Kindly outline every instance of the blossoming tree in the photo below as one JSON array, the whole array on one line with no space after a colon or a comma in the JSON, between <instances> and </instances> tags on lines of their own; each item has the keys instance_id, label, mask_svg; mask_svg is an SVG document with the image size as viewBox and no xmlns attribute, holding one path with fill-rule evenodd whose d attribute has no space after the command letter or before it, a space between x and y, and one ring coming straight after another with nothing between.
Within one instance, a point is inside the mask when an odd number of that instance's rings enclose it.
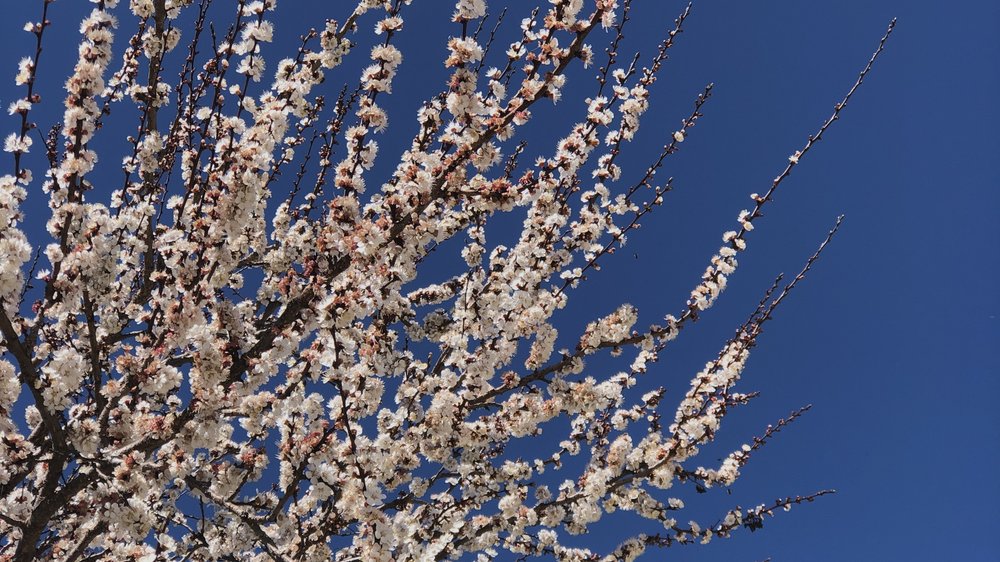
<instances>
[{"instance_id":1,"label":"blossoming tree","mask_svg":"<svg viewBox=\"0 0 1000 562\"><path fill-rule=\"evenodd\" d=\"M711 441L728 411L753 399L734 388L763 327L822 251L836 227L790 283L776 282L743 325L677 398L659 389L638 396L630 390L669 344L719 298L753 229L784 180L840 115L884 45L888 33L846 97L729 230L679 313L647 326L629 303L585 326L556 326L551 319L592 271L660 204L672 185L654 177L698 122L710 85L646 170L621 170L616 159L638 130L654 82L690 11L685 8L649 60L620 56L619 45L629 18L630 0L557 0L523 15L516 40L502 48L494 40L504 17L490 19L484 0L459 0L453 9L409 0L363 0L306 35L290 57L265 64L276 0L130 0L98 0L83 22L75 69L66 82L62 125L45 134L30 119L41 99L36 82L54 0L38 0L41 18L26 25L35 50L18 65L19 98L8 109L18 124L4 142L8 168L0 183L0 560L429 560L545 554L560 560L632 560L647 548L721 538L827 491L721 513L716 521L685 523L670 487L730 486L754 452L799 411L716 463L697 463L699 448ZM369 185L388 121L384 104L403 56L394 44L409 10L436 10L455 27L444 64L451 75L442 92L423 103L413 127L396 126L413 139L380 186ZM546 156L525 164L518 132L566 89L568 68L591 67L598 77L578 121ZM106 118L124 106L137 112L137 130L128 140L123 163L124 181L100 180L94 143ZM632 511L650 523L605 552L565 543L613 511ZM454 237L466 266L438 284L418 274L428 252ZM487 243L485 225L499 213L520 213L524 222L512 247ZM322 87L348 56L371 58L361 77L333 96ZM22 206L29 197L48 198L47 240L31 241ZM588 371L588 360L607 355L621 362L616 375ZM355 52L360 30L373 28L378 38L370 52ZM209 9L229 12L233 20L218 26ZM561 429L567 433L552 441L526 438Z\"/></svg>"}]
</instances>

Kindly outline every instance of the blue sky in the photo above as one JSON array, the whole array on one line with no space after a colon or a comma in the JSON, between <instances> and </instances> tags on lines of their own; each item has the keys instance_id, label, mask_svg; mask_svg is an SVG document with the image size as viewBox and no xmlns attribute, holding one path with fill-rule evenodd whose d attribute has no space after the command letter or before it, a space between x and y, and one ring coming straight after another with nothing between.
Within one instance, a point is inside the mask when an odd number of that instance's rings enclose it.
<instances>
[{"instance_id":1,"label":"blue sky","mask_svg":"<svg viewBox=\"0 0 1000 562\"><path fill-rule=\"evenodd\" d=\"M720 435L719 457L805 403L814 408L755 456L733 489L692 497L693 513L706 522L726 506L764 503L780 497L835 487L839 493L769 521L760 533L741 532L731 540L661 553L677 560L997 560L1000 539L994 529L1000 514L1000 411L995 402L1000 386L1000 303L996 279L1000 269L1000 157L1000 109L1000 2L967 0L945 7L930 1L793 0L745 1L698 2L658 81L640 133L620 161L628 178L642 171L707 82L716 84L704 117L661 174L675 177L676 189L620 252L573 294L561 321L566 328L608 313L624 300L638 306L642 324L681 310L688 293L751 192L761 192L828 115L869 58L891 17L900 19L886 51L842 117L781 188L774 204L749 238L749 248L720 303L670 347L643 384L668 387L668 405L750 311L777 272L797 272L839 214L847 215L842 229L814 270L769 325L740 384L762 397L729 417ZM458 31L447 20L450 2L417 2L403 13L408 22L397 43L405 55L393 96L387 97L391 132L380 137L383 160L373 176L389 174L395 154L410 141L418 102L443 88L444 38ZM55 121L61 83L71 67L78 22L88 2L61 0L52 5L53 26L42 61L42 88L50 108L35 115L44 125ZM536 107L537 122L526 129L530 155L545 153L585 108L579 100L592 91L592 70L571 73L565 100ZM4 108L20 92L12 86L17 60L33 47L20 26L39 12L40 1L5 2L0 35L8 76L0 86ZM276 19L277 36L270 61L288 54L298 34L324 17L344 17L338 2L281 1ZM684 4L670 0L637 0L624 51L638 49L647 57ZM587 541L606 551L621 533L612 519L598 526ZM508 33L527 12L529 2L509 2ZM331 75L324 91L331 98L355 72ZM457 256L442 256L429 274L444 278ZM128 125L111 125L104 133L121 144ZM32 241L42 240L43 214L35 214ZM114 175L118 153L102 160L103 173ZM8 117L5 130L14 131L18 121Z\"/></svg>"}]
</instances>

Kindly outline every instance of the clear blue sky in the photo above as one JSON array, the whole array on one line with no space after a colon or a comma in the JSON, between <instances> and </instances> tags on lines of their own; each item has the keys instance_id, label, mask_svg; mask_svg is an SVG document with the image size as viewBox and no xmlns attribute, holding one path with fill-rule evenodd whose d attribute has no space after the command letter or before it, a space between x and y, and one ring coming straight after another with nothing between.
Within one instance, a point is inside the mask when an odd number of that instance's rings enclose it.
<instances>
[{"instance_id":1,"label":"clear blue sky","mask_svg":"<svg viewBox=\"0 0 1000 562\"><path fill-rule=\"evenodd\" d=\"M688 293L751 192L762 192L852 83L893 16L900 20L886 52L839 122L795 171L751 236L739 270L719 304L672 346L642 384L667 387L674 398L749 312L776 273L797 271L839 214L847 215L841 232L812 273L768 327L741 383L744 391L759 390L762 398L728 418L720 437L719 457L799 406L812 403L814 409L753 458L730 495L721 490L692 498L693 513L711 524L715 511L737 503L747 506L830 487L840 493L771 520L758 533L741 532L731 540L647 555L678 560L997 560L1000 555L1000 485L996 479L1000 460L1000 300L996 281L1000 268L1000 137L1000 93L1000 3L984 0L945 4L920 0L777 0L753 2L732 1L698 2L658 84L638 138L620 160L628 178L641 172L707 82L717 85L704 117L662 173L676 177L676 190L622 251L575 293L562 320L567 327L606 313L625 300L639 306L642 324L681 310ZM417 2L404 13L408 23L398 40L405 57L389 107L392 135L381 135L383 176L393 169L391 156L410 141L417 103L443 88L443 39L457 29L446 24L451 2ZM50 109L35 115L46 126L57 118L58 90L72 63L79 19L89 2L56 1L41 71ZM578 98L593 91L590 71L571 73L566 100L537 107L538 123L528 128L529 154L545 153L583 108ZM5 1L0 33L6 73L0 92L4 108L18 93L12 84L18 58L29 53L31 36L19 30L27 18L37 18L39 0ZM341 2L280 1L276 40L268 59L288 55L297 35L324 17L343 17ZM672 0L638 0L624 50L640 49L647 59L683 4ZM603 550L616 543L620 530L602 523L587 540ZM41 241L44 203L35 198L33 224L32 241ZM511 2L508 33L527 12L529 2ZM116 180L121 149L113 149L100 166ZM332 98L353 72L331 75L324 92ZM109 146L122 146L125 125L108 125ZM7 117L4 131L14 131L18 121Z\"/></svg>"}]
</instances>

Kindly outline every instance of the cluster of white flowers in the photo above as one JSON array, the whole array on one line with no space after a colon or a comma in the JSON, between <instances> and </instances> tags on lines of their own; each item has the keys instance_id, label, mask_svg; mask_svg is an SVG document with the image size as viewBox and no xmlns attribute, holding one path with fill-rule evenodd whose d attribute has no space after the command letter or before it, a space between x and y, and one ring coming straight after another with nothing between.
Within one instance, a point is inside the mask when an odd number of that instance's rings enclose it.
<instances>
[{"instance_id":1,"label":"cluster of white flowers","mask_svg":"<svg viewBox=\"0 0 1000 562\"><path fill-rule=\"evenodd\" d=\"M602 343L611 342L617 342L629 335L631 330L638 318L637 309L630 305L621 306L612 314L595 322L590 323L584 333L579 344L581 349L596 350Z\"/></svg>"},{"instance_id":2,"label":"cluster of white flowers","mask_svg":"<svg viewBox=\"0 0 1000 562\"><path fill-rule=\"evenodd\" d=\"M723 236L724 246L711 258L711 263L702 276L702 282L692 290L690 298L688 302L689 308L703 311L711 307L727 285L728 277L735 271L738 264L736 257L737 253L745 249L746 245L744 240L734 231L728 231Z\"/></svg>"},{"instance_id":3,"label":"cluster of white flowers","mask_svg":"<svg viewBox=\"0 0 1000 562\"><path fill-rule=\"evenodd\" d=\"M15 177L10 175L2 175L0 179L0 263L4 264L0 269L0 300L6 313L12 316L16 314L18 301L24 280L24 276L21 266L31 258L32 249L23 231L17 226L21 219L20 205L26 196L25 190L17 181Z\"/></svg>"},{"instance_id":4,"label":"cluster of white flowers","mask_svg":"<svg viewBox=\"0 0 1000 562\"><path fill-rule=\"evenodd\" d=\"M739 380L749 355L748 337L744 336L732 339L716 360L708 362L703 370L692 379L691 386L676 411L674 424L671 429L682 443L702 443L708 441L721 422L721 418L724 413L725 402L710 399L721 391L726 391Z\"/></svg>"},{"instance_id":5,"label":"cluster of white flowers","mask_svg":"<svg viewBox=\"0 0 1000 562\"><path fill-rule=\"evenodd\" d=\"M374 46L369 57L374 63L363 70L361 74L361 87L367 94L360 102L356 114L359 119L359 124L348 129L345 135L347 151L345 157L336 167L335 186L348 191L361 193L365 191L364 171L371 169L378 154L378 142L367 138L372 131L382 132L388 124L387 113L374 101L380 93L390 94L392 90L392 83L402 62L402 54L390 41L394 33L402 29L404 20L399 16L400 5L393 7L386 3L387 16L375 27L378 34L385 33L387 37L384 44Z\"/></svg>"},{"instance_id":6,"label":"cluster of white flowers","mask_svg":"<svg viewBox=\"0 0 1000 562\"><path fill-rule=\"evenodd\" d=\"M79 57L73 73L65 84L68 95L65 100L62 134L73 145L73 149L67 153L54 178L54 191L68 191L73 183L93 169L97 159L97 153L86 146L95 132L101 109L98 105L96 95L104 90L104 73L112 58L112 31L117 21L110 11L117 2L103 2L103 9L97 8L81 23L80 28L85 40L80 45Z\"/></svg>"},{"instance_id":7,"label":"cluster of white flowers","mask_svg":"<svg viewBox=\"0 0 1000 562\"><path fill-rule=\"evenodd\" d=\"M468 21L484 17L487 12L487 6L485 0L458 0L453 18L458 21Z\"/></svg>"}]
</instances>

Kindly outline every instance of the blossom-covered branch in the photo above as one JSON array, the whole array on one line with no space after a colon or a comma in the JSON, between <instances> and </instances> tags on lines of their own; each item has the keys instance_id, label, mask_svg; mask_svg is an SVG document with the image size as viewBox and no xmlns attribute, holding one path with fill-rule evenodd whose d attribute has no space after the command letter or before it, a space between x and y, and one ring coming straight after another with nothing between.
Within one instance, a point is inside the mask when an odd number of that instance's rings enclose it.
<instances>
[{"instance_id":1,"label":"blossom-covered branch","mask_svg":"<svg viewBox=\"0 0 1000 562\"><path fill-rule=\"evenodd\" d=\"M714 466L696 466L699 448L713 440L728 411L756 396L734 391L765 324L817 260L841 221L788 285L773 285L743 325L673 403L663 387L643 393L635 387L669 343L719 299L764 205L839 116L882 52L889 30L852 88L751 209L743 211L678 315L638 330L639 309L627 303L583 326L564 326L555 316L665 200L675 183L654 178L692 135L713 91L709 84L663 133L662 147L638 174L623 168L621 153L632 148L660 73L695 10L685 5L648 58L622 53L632 0L554 0L525 14L508 38L506 20L521 6L509 5L492 21L485 0L458 0L450 14L445 87L422 104L409 130L389 117L404 59L401 43L411 11L434 9L404 0L361 0L346 7L342 21L320 21L281 59L277 0L98 0L80 25L80 41L56 126L33 152L34 117L44 110L37 81L54 0L39 0L41 19L26 25L35 49L17 65L13 130L3 143L11 161L0 188L0 560L401 560L490 559L503 552L568 560L631 560L646 549L728 536L742 526L756 531L775 510L810 501L829 491L728 511L715 525L677 522L685 503L665 490L675 485L732 486L751 456L806 409L782 420ZM616 511L632 511L650 522L605 556L566 540ZM536 112L580 111L549 147L523 138ZM506 212L523 219L510 247L486 238L492 219ZM98 153L117 119L130 124L123 155ZM456 270L428 273L428 255L461 245ZM25 216L22 206L31 196L48 200L47 221ZM568 88L598 65L590 96L581 101ZM386 153L386 130L412 140L399 156ZM588 365L601 352L624 364L614 373ZM602 65L595 60L595 40L607 45Z\"/></svg>"}]
</instances>

